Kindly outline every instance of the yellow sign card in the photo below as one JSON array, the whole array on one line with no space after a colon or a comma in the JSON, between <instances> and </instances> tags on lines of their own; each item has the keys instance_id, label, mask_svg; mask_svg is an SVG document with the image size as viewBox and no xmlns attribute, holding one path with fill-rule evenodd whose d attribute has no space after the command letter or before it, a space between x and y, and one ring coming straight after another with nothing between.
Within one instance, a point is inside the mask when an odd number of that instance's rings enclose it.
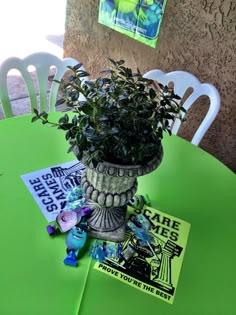
<instances>
[{"instance_id":1,"label":"yellow sign card","mask_svg":"<svg viewBox=\"0 0 236 315\"><path fill-rule=\"evenodd\" d=\"M128 210L129 215L127 223L127 229L125 241L122 244L122 253L119 258L115 257L108 258L102 263L97 262L94 268L111 276L146 293L150 294L172 304L174 300L180 273L188 238L190 228L190 224L178 218L172 216L150 207L144 207L142 210L130 208ZM143 215L145 219L149 222L148 236L141 230L140 225L137 225L138 217L140 222L140 215ZM143 235L142 237L136 235Z\"/></svg>"}]
</instances>

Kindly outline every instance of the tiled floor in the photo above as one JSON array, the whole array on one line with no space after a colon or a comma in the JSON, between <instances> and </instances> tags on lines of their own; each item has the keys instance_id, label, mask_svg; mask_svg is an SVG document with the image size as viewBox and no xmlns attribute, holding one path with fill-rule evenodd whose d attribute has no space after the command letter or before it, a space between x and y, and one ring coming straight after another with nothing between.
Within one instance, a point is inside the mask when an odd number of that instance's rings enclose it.
<instances>
[{"instance_id":1,"label":"tiled floor","mask_svg":"<svg viewBox=\"0 0 236 315\"><path fill-rule=\"evenodd\" d=\"M0 63L8 57L15 56L22 58L36 51L43 51L52 53L59 57L63 57L63 44L66 4L66 0L42 0L38 1L26 0L9 0L0 5L0 38L1 42L0 57ZM17 115L24 114L29 112L29 102L23 81L16 71L9 72L8 87L14 114ZM4 118L0 107L0 119Z\"/></svg>"}]
</instances>

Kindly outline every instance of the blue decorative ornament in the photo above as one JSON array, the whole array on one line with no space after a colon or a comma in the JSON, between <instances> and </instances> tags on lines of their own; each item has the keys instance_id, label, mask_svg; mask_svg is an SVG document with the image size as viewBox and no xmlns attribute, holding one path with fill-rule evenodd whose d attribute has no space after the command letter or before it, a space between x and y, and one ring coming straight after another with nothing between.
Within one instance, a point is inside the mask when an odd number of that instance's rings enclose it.
<instances>
[{"instance_id":1,"label":"blue decorative ornament","mask_svg":"<svg viewBox=\"0 0 236 315\"><path fill-rule=\"evenodd\" d=\"M89 253L92 258L100 262L104 262L107 259L113 259L117 260L122 257L122 252L123 248L121 243L117 243L100 241L96 240Z\"/></svg>"},{"instance_id":2,"label":"blue decorative ornament","mask_svg":"<svg viewBox=\"0 0 236 315\"><path fill-rule=\"evenodd\" d=\"M83 192L81 186L76 186L78 187L75 187L71 190L70 190L66 196L67 203L65 207L66 210L72 210L76 209L85 205L86 200L83 194Z\"/></svg>"},{"instance_id":3,"label":"blue decorative ornament","mask_svg":"<svg viewBox=\"0 0 236 315\"><path fill-rule=\"evenodd\" d=\"M107 255L108 255L106 246L106 242L102 242L102 244L97 241L96 241L94 245L92 247L90 252L90 256L94 259L100 262L102 262L106 259Z\"/></svg>"},{"instance_id":4,"label":"blue decorative ornament","mask_svg":"<svg viewBox=\"0 0 236 315\"><path fill-rule=\"evenodd\" d=\"M150 221L144 216L144 215L140 214L136 216L135 216L133 220L135 222L129 221L128 221L127 225L129 229L133 232L135 236L139 241L141 246L144 246L153 242L153 237L149 232L151 225Z\"/></svg>"},{"instance_id":5,"label":"blue decorative ornament","mask_svg":"<svg viewBox=\"0 0 236 315\"><path fill-rule=\"evenodd\" d=\"M146 230L150 230L151 226L151 223L149 219L142 214L138 214L140 215L136 215L135 218L135 224L141 227Z\"/></svg>"}]
</instances>

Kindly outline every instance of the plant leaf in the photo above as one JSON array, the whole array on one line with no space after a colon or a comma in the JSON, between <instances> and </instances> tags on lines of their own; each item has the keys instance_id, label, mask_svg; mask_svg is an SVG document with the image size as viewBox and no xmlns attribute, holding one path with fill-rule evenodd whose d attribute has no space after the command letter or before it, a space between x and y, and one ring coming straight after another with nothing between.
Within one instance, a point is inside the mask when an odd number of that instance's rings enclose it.
<instances>
[{"instance_id":1,"label":"plant leaf","mask_svg":"<svg viewBox=\"0 0 236 315\"><path fill-rule=\"evenodd\" d=\"M34 116L33 118L32 116L31 122L35 122L35 121L39 120L39 116Z\"/></svg>"}]
</instances>

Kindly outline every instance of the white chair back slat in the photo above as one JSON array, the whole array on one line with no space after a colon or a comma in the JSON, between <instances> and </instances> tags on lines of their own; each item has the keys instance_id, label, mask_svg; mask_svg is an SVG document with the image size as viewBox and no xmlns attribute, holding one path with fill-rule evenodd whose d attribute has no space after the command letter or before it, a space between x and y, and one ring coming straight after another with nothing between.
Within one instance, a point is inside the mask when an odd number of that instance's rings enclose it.
<instances>
[{"instance_id":1,"label":"white chair back slat","mask_svg":"<svg viewBox=\"0 0 236 315\"><path fill-rule=\"evenodd\" d=\"M12 109L7 86L7 77L10 70L15 69L19 71L25 83L30 101L30 108L32 113L34 108L36 108L41 111L49 110L51 111L55 111L55 106L59 88L59 84L55 82L52 82L48 98L48 77L50 74L50 69L55 66L56 70L53 79L60 81L68 70L68 66L74 66L80 62L73 58L67 58L61 59L54 55L44 52L37 52L22 59L15 57L7 58L0 66L0 101L2 105L4 115L5 119L13 116ZM37 91L35 88L33 80L29 72L30 65L34 67L36 71L36 80L38 88L39 99L37 101Z\"/></svg>"},{"instance_id":2,"label":"white chair back slat","mask_svg":"<svg viewBox=\"0 0 236 315\"><path fill-rule=\"evenodd\" d=\"M216 88L212 85L207 83L201 83L195 76L190 73L183 71L175 71L166 73L158 69L154 69L144 74L144 77L150 79L157 81L163 85L167 85L172 82L174 85L174 92L182 98L185 94L188 89L192 87L193 92L188 96L183 105L183 106L187 111L199 97L204 95L209 97L210 101L209 109L207 113L191 141L193 144L198 145L205 134L216 117L220 109L220 97L219 93ZM172 133L176 135L181 125L181 121L177 118L172 127ZM185 114L181 115L184 117Z\"/></svg>"}]
</instances>

